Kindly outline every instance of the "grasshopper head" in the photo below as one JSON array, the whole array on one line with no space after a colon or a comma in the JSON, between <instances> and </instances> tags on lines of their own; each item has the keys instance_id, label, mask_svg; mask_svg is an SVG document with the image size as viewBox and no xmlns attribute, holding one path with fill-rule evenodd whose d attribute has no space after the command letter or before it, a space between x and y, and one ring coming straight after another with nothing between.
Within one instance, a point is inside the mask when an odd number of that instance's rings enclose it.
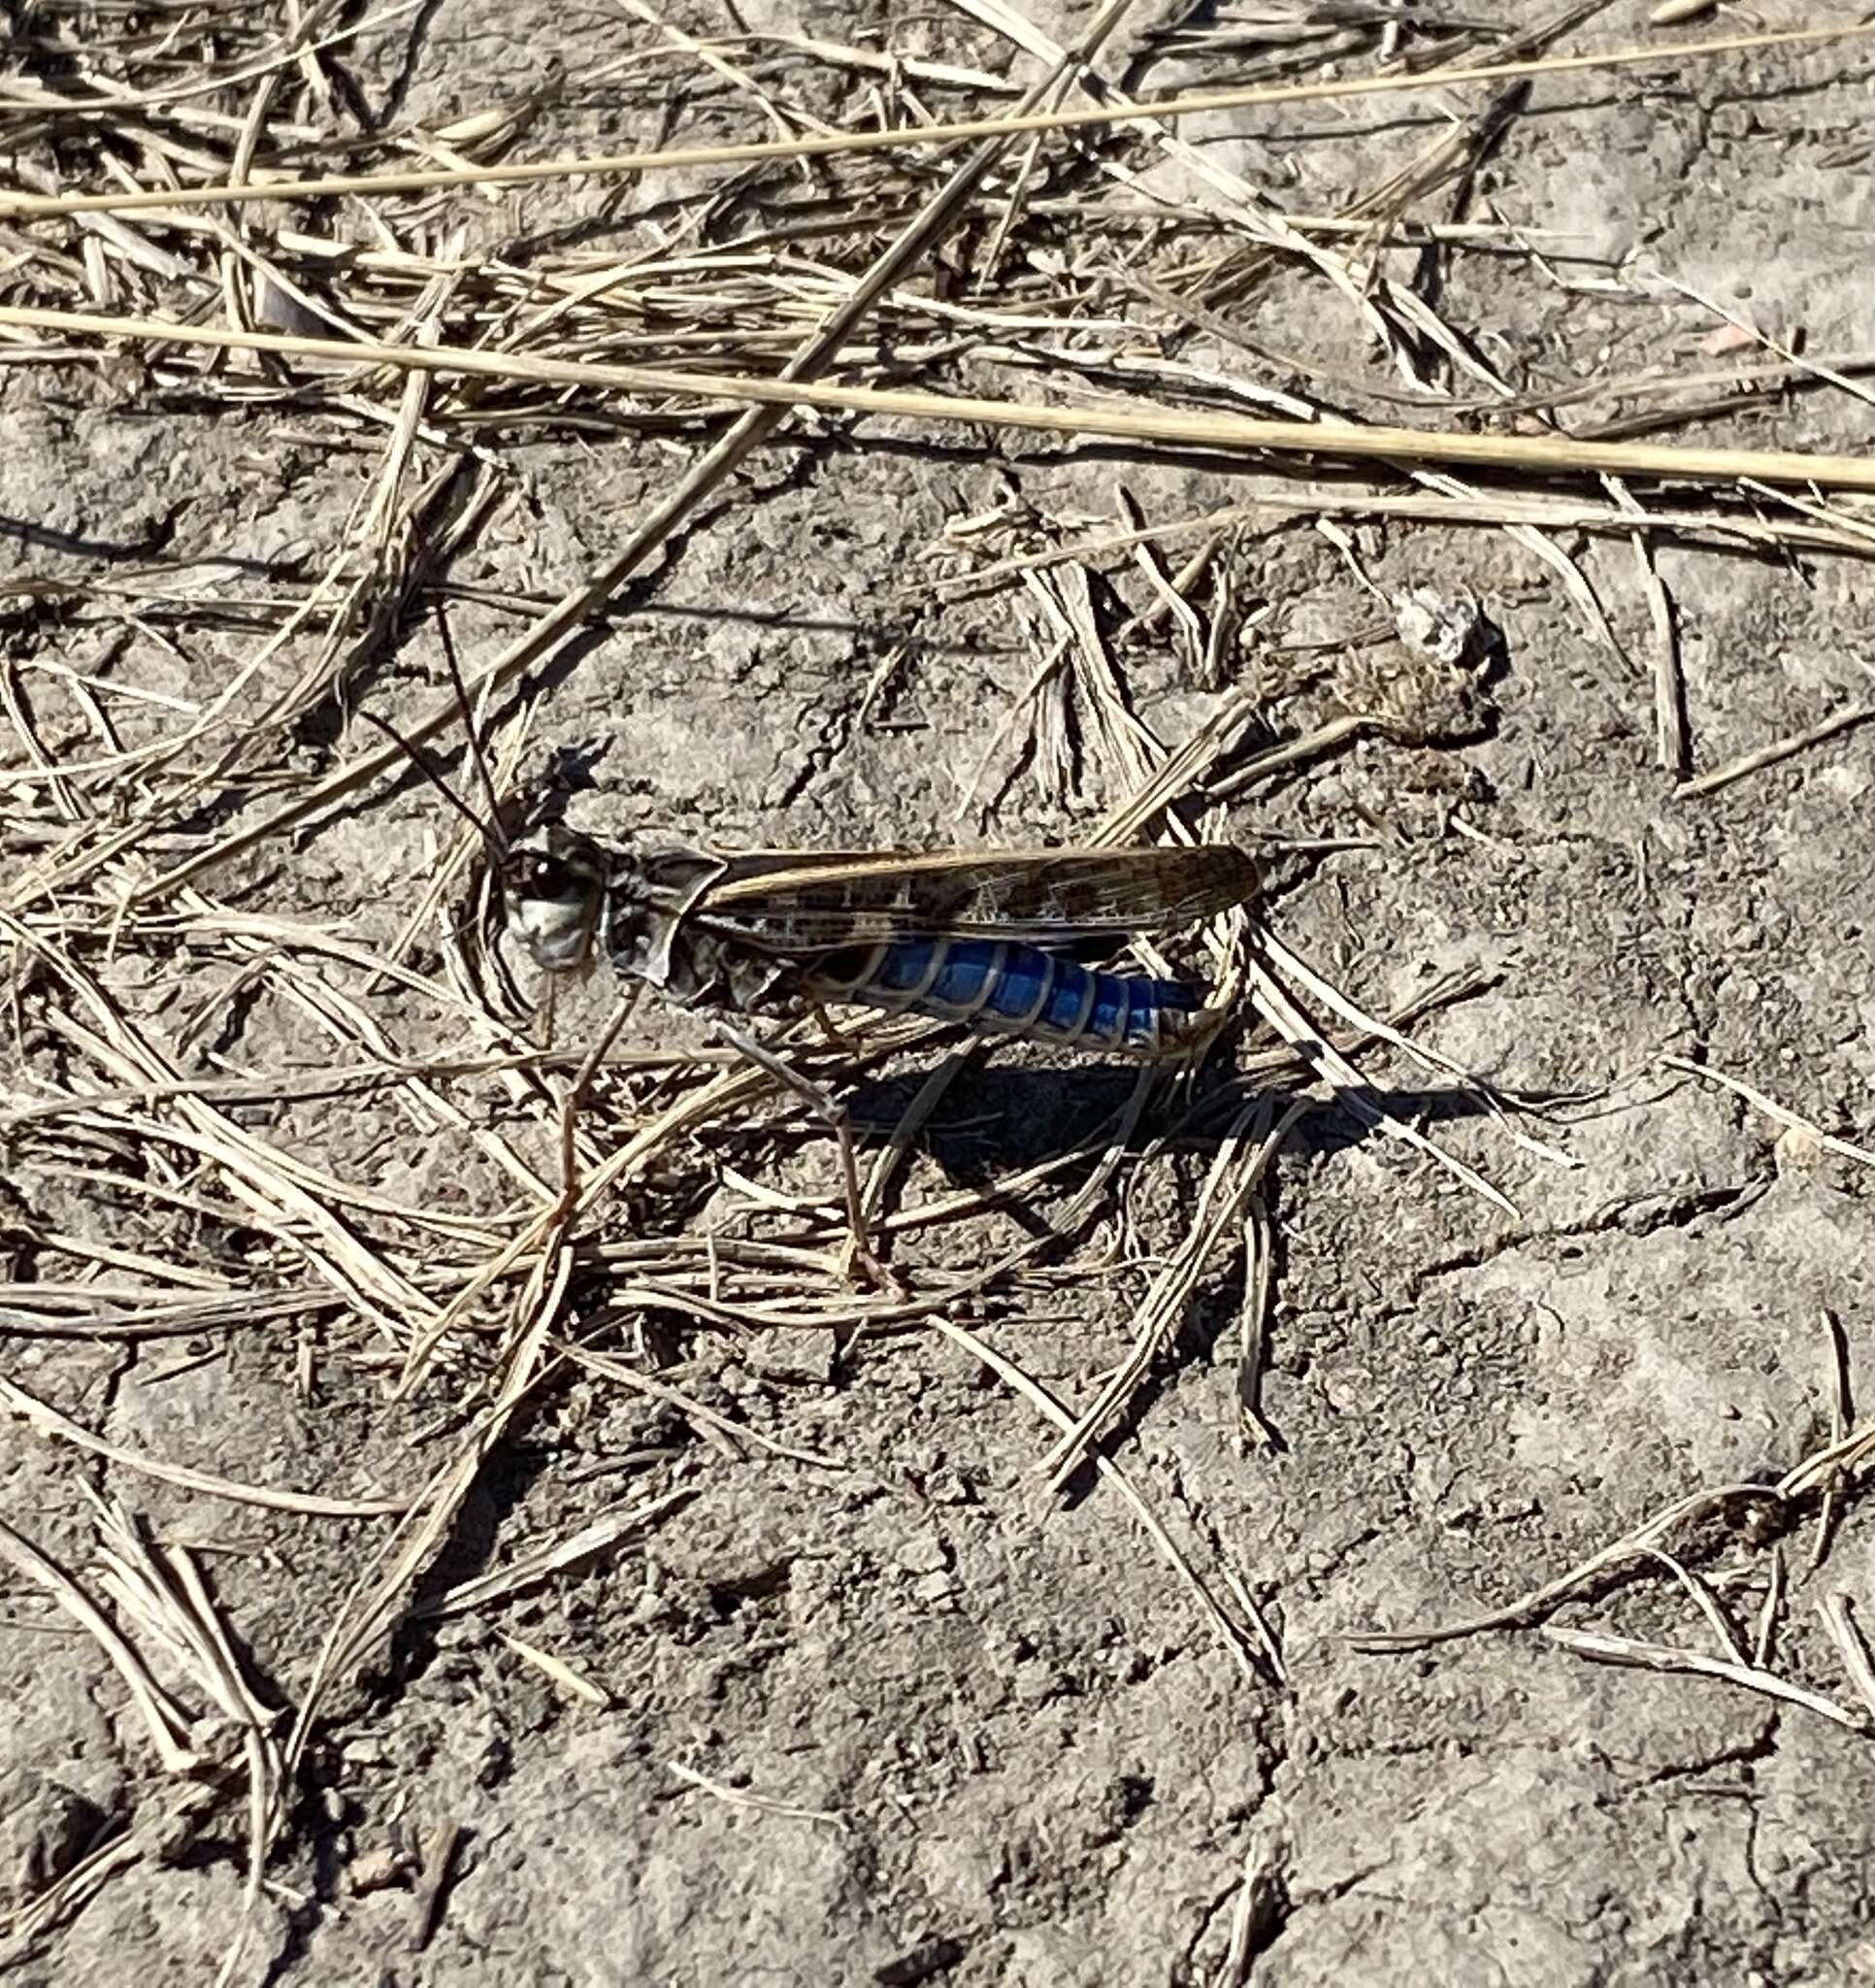
<instances>
[{"instance_id":1,"label":"grasshopper head","mask_svg":"<svg viewBox=\"0 0 1875 1988\"><path fill-rule=\"evenodd\" d=\"M610 867L603 850L591 839L557 824L539 830L514 845L502 865L502 882L510 932L523 944L538 966L547 972L567 972L586 965L601 922Z\"/></svg>"}]
</instances>

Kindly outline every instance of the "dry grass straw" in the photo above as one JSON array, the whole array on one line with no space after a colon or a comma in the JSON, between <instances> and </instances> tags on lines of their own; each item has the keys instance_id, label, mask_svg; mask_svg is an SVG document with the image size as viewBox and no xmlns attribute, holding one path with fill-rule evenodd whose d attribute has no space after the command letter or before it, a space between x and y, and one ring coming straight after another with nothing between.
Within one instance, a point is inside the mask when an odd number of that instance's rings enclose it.
<instances>
[{"instance_id":1,"label":"dry grass straw","mask_svg":"<svg viewBox=\"0 0 1875 1988\"><path fill-rule=\"evenodd\" d=\"M1862 725L1875 717L1875 704L1849 704L1818 723L1745 753L1702 775L1682 780L1674 790L1676 799L1685 800L1707 796L1768 767L1787 760Z\"/></svg>"},{"instance_id":2,"label":"dry grass straw","mask_svg":"<svg viewBox=\"0 0 1875 1988\"><path fill-rule=\"evenodd\" d=\"M1673 1674L1703 1675L1730 1683L1759 1695L1806 1709L1864 1737L1875 1737L1875 1719L1779 1673L1727 1657L1606 1634L1549 1625L1542 1631L1547 1639L1561 1647L1593 1660Z\"/></svg>"},{"instance_id":3,"label":"dry grass straw","mask_svg":"<svg viewBox=\"0 0 1875 1988\"><path fill-rule=\"evenodd\" d=\"M86 1488L98 1537L95 1586L101 1599L11 1527L0 1521L0 1552L19 1574L46 1590L98 1647L116 1673L162 1771L175 1779L197 1782L170 1812L169 1823L198 1816L233 1787L245 1792L247 1807L247 1904L257 1900L284 1778L275 1712L256 1696L241 1651L190 1553L179 1545L152 1544L142 1525L119 1504ZM64 1872L47 1890L0 1922L0 1938L17 1953L27 1952L34 1938L73 1911L109 1876L159 1846L152 1832L120 1833ZM238 1940L217 1979L230 1979L243 1946Z\"/></svg>"},{"instance_id":4,"label":"dry grass straw","mask_svg":"<svg viewBox=\"0 0 1875 1988\"><path fill-rule=\"evenodd\" d=\"M1135 1313L1129 1350L1092 1401L1068 1427L1042 1462L1054 1490L1062 1489L1119 1415L1129 1408L1134 1394L1171 1342L1201 1281L1230 1240L1243 1233L1248 1209L1292 1129L1309 1107L1294 1103L1278 1118L1273 1100L1265 1096L1243 1107L1226 1129L1198 1203L1190 1228Z\"/></svg>"},{"instance_id":5,"label":"dry grass straw","mask_svg":"<svg viewBox=\"0 0 1875 1988\"><path fill-rule=\"evenodd\" d=\"M836 1812L811 1808L756 1794L744 1789L731 1786L674 1760L666 1763L667 1771L678 1779L729 1806L760 1814L827 1824L843 1833L852 1827L844 1817Z\"/></svg>"},{"instance_id":6,"label":"dry grass straw","mask_svg":"<svg viewBox=\"0 0 1875 1988\"><path fill-rule=\"evenodd\" d=\"M595 1709L608 1709L613 1702L610 1694L576 1671L562 1659L520 1637L498 1627L495 1631L496 1640L522 1662L541 1673L559 1691L568 1698Z\"/></svg>"},{"instance_id":7,"label":"dry grass straw","mask_svg":"<svg viewBox=\"0 0 1875 1988\"><path fill-rule=\"evenodd\" d=\"M1850 40L1875 32L1875 24L1845 22L1723 37L1670 47L1655 45L1571 56L1551 56L1417 73L1190 92L1153 102L1015 112L1004 116L884 131L826 131L815 136L483 167L466 167L404 173L196 185L174 189L127 189L117 194L0 197L0 218L31 218L104 212L118 214L188 204L226 205L272 199L369 198L489 184L517 184L579 175L589 179L720 166L797 161L919 146L998 143L1019 136L1082 130L1278 105L1465 86L1633 66L1661 66L1694 58Z\"/></svg>"},{"instance_id":8,"label":"dry grass straw","mask_svg":"<svg viewBox=\"0 0 1875 1988\"><path fill-rule=\"evenodd\" d=\"M1836 552L1853 557L1875 557L1875 545L1861 531L1712 510L1691 511L1659 505L1629 513L1619 507L1556 498L1485 493L1461 499L1394 492L1360 492L1314 484L1299 490L1261 491L1254 500L1162 523L1081 538L1021 555L991 561L903 589L903 598L967 598L996 591L1014 577L1071 561L1096 565L1115 553L1196 536L1210 538L1293 515L1403 519L1432 524L1529 524L1550 531L1654 537L1664 535L1697 543Z\"/></svg>"},{"instance_id":9,"label":"dry grass straw","mask_svg":"<svg viewBox=\"0 0 1875 1988\"><path fill-rule=\"evenodd\" d=\"M1829 1320L1838 1410L1831 1436L1772 1482L1739 1482L1697 1491L1673 1501L1644 1522L1554 1578L1488 1612L1433 1626L1355 1635L1353 1646L1375 1653L1407 1653L1478 1635L1537 1625L1552 1641L1592 1659L1658 1671L1710 1676L1814 1712L1861 1735L1875 1738L1875 1703L1869 1699L1866 1653L1848 1609L1837 1596L1820 1598L1818 1608L1860 1705L1852 1706L1771 1669L1772 1639L1782 1614L1784 1565L1781 1549L1772 1545L1763 1605L1749 1656L1708 1585L1666 1546L1674 1539L1707 1540L1715 1523L1752 1521L1772 1535L1811 1512L1818 1523L1809 1572L1818 1573L1826 1557L1836 1497L1866 1475L1875 1459L1875 1420L1848 1425L1846 1348ZM1565 1604L1632 1580L1647 1567L1664 1569L1690 1596L1719 1648L1718 1653L1556 1625L1547 1619Z\"/></svg>"},{"instance_id":10,"label":"dry grass straw","mask_svg":"<svg viewBox=\"0 0 1875 1988\"><path fill-rule=\"evenodd\" d=\"M1649 610L1655 640L1654 673L1657 766L1682 782L1687 779L1691 750L1686 709L1686 693L1679 651L1677 622L1673 605L1660 574L1647 534L1636 528L1631 537L1632 550ZM1607 479L1618 506L1638 516L1642 509L1620 479Z\"/></svg>"},{"instance_id":11,"label":"dry grass straw","mask_svg":"<svg viewBox=\"0 0 1875 1988\"><path fill-rule=\"evenodd\" d=\"M55 330L97 340L133 339L475 378L719 400L759 409L816 409L952 425L980 426L1130 442L1242 459L1297 455L1416 464L1450 464L1540 477L1581 475L1636 476L1687 481L1734 482L1744 479L1834 490L1875 492L1875 464L1863 457L1792 451L1713 448L1346 424L1332 421L1277 422L1109 404L1054 407L899 390L839 386L790 378L776 380L546 359L449 348L330 340L1 306L0 325Z\"/></svg>"},{"instance_id":12,"label":"dry grass straw","mask_svg":"<svg viewBox=\"0 0 1875 1988\"><path fill-rule=\"evenodd\" d=\"M117 1468L141 1473L199 1495L311 1516L361 1518L394 1515L406 1509L403 1501L395 1499L346 1499L247 1484L146 1457L95 1436L12 1381L0 1375L0 1407L29 1421L42 1435L67 1442Z\"/></svg>"},{"instance_id":13,"label":"dry grass straw","mask_svg":"<svg viewBox=\"0 0 1875 1988\"><path fill-rule=\"evenodd\" d=\"M1736 1077L1685 1057L1664 1054L1657 1059L1661 1066L1727 1089L1816 1150L1829 1153L1865 1168L1875 1168L1875 1151L1826 1133L1808 1119L1781 1105L1760 1090Z\"/></svg>"},{"instance_id":14,"label":"dry grass straw","mask_svg":"<svg viewBox=\"0 0 1875 1988\"><path fill-rule=\"evenodd\" d=\"M515 1557L498 1572L459 1583L422 1602L411 1610L413 1619L434 1618L475 1610L550 1580L555 1575L604 1555L624 1539L653 1523L682 1504L693 1494L680 1488L599 1518L564 1539Z\"/></svg>"},{"instance_id":15,"label":"dry grass straw","mask_svg":"<svg viewBox=\"0 0 1875 1988\"><path fill-rule=\"evenodd\" d=\"M1218 1638L1248 1680L1264 1674L1282 1682L1284 1672L1278 1642L1260 1613L1251 1610L1242 1624L1226 1608L1137 1491L1128 1474L1113 1459L1098 1451L1091 1458L1097 1474L1115 1488L1171 1568L1195 1595ZM962 1326L940 1318L938 1329L986 1366L1064 1434L1064 1441L1073 1441L1077 1424L1069 1410L1009 1358Z\"/></svg>"}]
</instances>

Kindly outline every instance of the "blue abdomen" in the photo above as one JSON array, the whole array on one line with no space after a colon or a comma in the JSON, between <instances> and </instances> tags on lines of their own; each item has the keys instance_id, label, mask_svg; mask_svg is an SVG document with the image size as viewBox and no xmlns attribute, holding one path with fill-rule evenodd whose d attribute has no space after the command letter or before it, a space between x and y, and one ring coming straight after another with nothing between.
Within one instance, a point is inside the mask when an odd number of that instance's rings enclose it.
<instances>
[{"instance_id":1,"label":"blue abdomen","mask_svg":"<svg viewBox=\"0 0 1875 1988\"><path fill-rule=\"evenodd\" d=\"M1033 1039L1095 1049L1152 1050L1189 1034L1189 1018L1203 1007L1202 990L1185 982L1094 971L1063 955L1023 944L973 939L895 941L836 955L805 977L805 990L813 998L930 1015Z\"/></svg>"}]
</instances>

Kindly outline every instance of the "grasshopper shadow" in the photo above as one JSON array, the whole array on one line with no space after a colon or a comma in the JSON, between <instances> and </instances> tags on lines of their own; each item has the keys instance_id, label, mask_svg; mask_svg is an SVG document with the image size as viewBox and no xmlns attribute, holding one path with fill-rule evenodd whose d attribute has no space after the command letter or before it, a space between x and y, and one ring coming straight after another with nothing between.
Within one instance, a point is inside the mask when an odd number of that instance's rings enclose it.
<instances>
[{"instance_id":1,"label":"grasshopper shadow","mask_svg":"<svg viewBox=\"0 0 1875 1988\"><path fill-rule=\"evenodd\" d=\"M1080 1227L1061 1227L1050 1217L1105 1161L1137 1081L1138 1066L1117 1062L1063 1068L973 1066L953 1083L915 1143L954 1186L977 1190L987 1205L1042 1245L1037 1260L1067 1254L1080 1241ZM1181 1176L1181 1200L1191 1203L1232 1121L1264 1089L1278 1114L1298 1092L1297 1079L1259 1085L1222 1069L1189 1096L1168 1086L1150 1100L1125 1142L1131 1155L1160 1141ZM1104 1452L1146 1417L1187 1367L1211 1363L1217 1339L1234 1328L1245 1298L1243 1250L1231 1249L1193 1288L1162 1351L1097 1446ZM1359 1103L1421 1129L1491 1114L1495 1102L1477 1090L1453 1085L1423 1089L1362 1088ZM1327 1097L1287 1130L1281 1150L1289 1157L1328 1156L1362 1144L1382 1129L1338 1098ZM846 1095L847 1108L863 1141L888 1139L917 1093L920 1077L862 1082ZM1089 1494L1097 1481L1091 1464L1083 1464L1064 1487L1071 1503ZM1061 1162L1041 1197L1021 1185L1029 1171L1047 1162ZM1280 1223L1273 1239L1272 1277L1279 1287L1285 1265ZM1283 1176L1273 1168L1261 1191L1266 1203L1280 1199Z\"/></svg>"},{"instance_id":2,"label":"grasshopper shadow","mask_svg":"<svg viewBox=\"0 0 1875 1988\"><path fill-rule=\"evenodd\" d=\"M954 1185L993 1194L998 1180L1077 1155L1089 1170L1105 1156L1137 1082L1138 1065L1117 1061L1062 1068L974 1066L956 1078L914 1143ZM1176 1153L1207 1158L1216 1150L1232 1118L1263 1089L1280 1109L1299 1089L1293 1077L1262 1085L1221 1072L1188 1095L1165 1089L1148 1102L1126 1145L1135 1152L1161 1139ZM1355 1096L1376 1110L1423 1127L1491 1114L1493 1103L1477 1090L1454 1085L1431 1088L1363 1087ZM1284 1139L1284 1153L1311 1156L1332 1154L1364 1143L1379 1130L1338 1098L1326 1097L1292 1127ZM864 1143L890 1137L916 1097L924 1073L862 1080L843 1095L856 1131ZM1071 1186L1077 1170L1065 1163L1059 1177Z\"/></svg>"}]
</instances>

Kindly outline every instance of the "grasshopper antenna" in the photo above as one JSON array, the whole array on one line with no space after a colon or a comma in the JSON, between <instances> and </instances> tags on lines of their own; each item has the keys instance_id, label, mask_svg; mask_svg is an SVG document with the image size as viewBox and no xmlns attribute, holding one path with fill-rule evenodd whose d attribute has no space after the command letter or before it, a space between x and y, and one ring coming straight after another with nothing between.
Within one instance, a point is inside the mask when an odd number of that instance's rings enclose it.
<instances>
[{"instance_id":1,"label":"grasshopper antenna","mask_svg":"<svg viewBox=\"0 0 1875 1988\"><path fill-rule=\"evenodd\" d=\"M500 841L499 824L482 817L456 793L432 762L426 750L407 738L387 720L361 706L354 713L384 735L402 750L411 763L436 789L446 802L474 828L484 843Z\"/></svg>"},{"instance_id":2,"label":"grasshopper antenna","mask_svg":"<svg viewBox=\"0 0 1875 1988\"><path fill-rule=\"evenodd\" d=\"M502 826L502 804L469 696L467 685L439 586L431 599L449 679L461 710L470 751L488 809L488 835L498 846L505 846L507 839ZM413 523L421 562L429 565L428 544L420 526Z\"/></svg>"}]
</instances>

